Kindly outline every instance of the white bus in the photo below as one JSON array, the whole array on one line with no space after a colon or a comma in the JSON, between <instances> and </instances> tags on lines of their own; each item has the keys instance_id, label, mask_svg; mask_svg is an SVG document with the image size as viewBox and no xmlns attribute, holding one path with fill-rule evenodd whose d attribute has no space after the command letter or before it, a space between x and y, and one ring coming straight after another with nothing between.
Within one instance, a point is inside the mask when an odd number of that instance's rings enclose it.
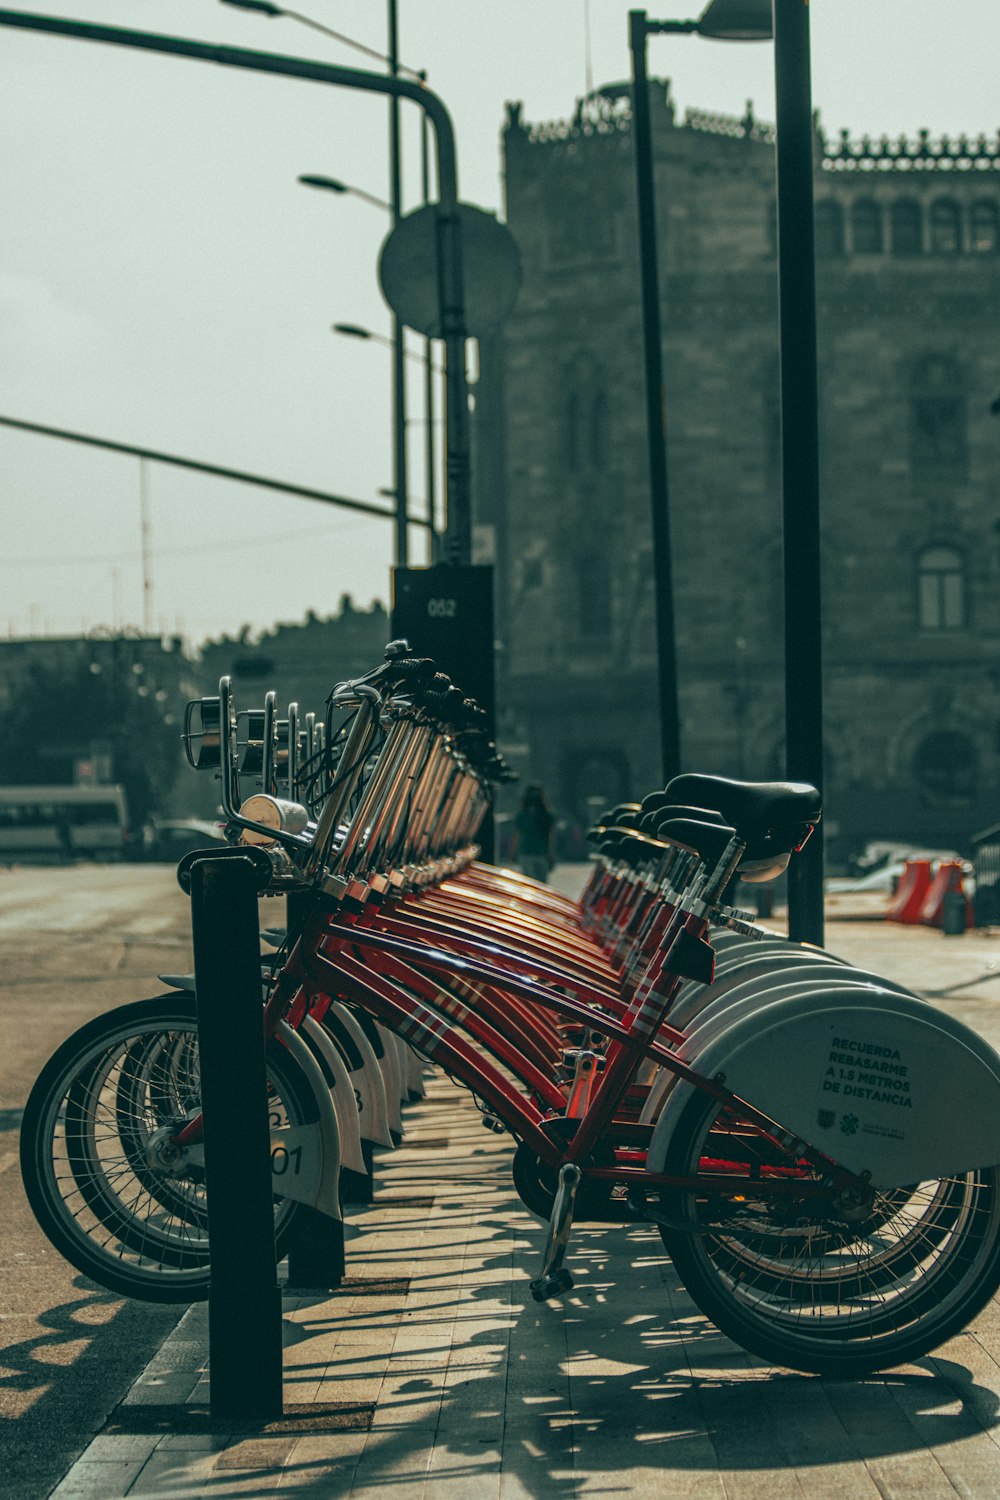
<instances>
[{"instance_id":1,"label":"white bus","mask_svg":"<svg viewBox=\"0 0 1000 1500\"><path fill-rule=\"evenodd\" d=\"M115 859L122 857L128 837L127 807L123 789L119 786L80 785L76 786L0 786L0 860L43 858L68 859L80 858Z\"/></svg>"}]
</instances>

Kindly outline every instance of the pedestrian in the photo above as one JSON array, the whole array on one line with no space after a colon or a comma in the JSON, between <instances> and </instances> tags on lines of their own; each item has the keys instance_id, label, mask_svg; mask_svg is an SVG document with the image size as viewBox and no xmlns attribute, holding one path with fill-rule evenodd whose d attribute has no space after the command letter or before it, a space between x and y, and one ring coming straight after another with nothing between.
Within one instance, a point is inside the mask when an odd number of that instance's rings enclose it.
<instances>
[{"instance_id":1,"label":"pedestrian","mask_svg":"<svg viewBox=\"0 0 1000 1500\"><path fill-rule=\"evenodd\" d=\"M519 810L514 820L513 852L522 873L545 884L552 864L552 833L556 820L546 804L541 786L532 783L526 787Z\"/></svg>"}]
</instances>

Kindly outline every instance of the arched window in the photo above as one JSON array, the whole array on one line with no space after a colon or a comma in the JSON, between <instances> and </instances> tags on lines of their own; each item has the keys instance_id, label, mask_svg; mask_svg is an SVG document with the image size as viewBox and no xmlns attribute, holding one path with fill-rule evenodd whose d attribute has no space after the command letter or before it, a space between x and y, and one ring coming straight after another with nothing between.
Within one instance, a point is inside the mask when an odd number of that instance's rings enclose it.
<instances>
[{"instance_id":1,"label":"arched window","mask_svg":"<svg viewBox=\"0 0 1000 1500\"><path fill-rule=\"evenodd\" d=\"M564 448L566 467L571 474L580 474L592 470L603 470L608 467L610 454L610 421L607 397L602 388L594 392L581 383L571 389L565 399L563 423L564 433Z\"/></svg>"},{"instance_id":2,"label":"arched window","mask_svg":"<svg viewBox=\"0 0 1000 1500\"><path fill-rule=\"evenodd\" d=\"M966 403L961 371L956 360L946 355L934 354L921 359L913 367L910 390L910 460L915 476L939 482L964 478L967 465L967 434Z\"/></svg>"},{"instance_id":3,"label":"arched window","mask_svg":"<svg viewBox=\"0 0 1000 1500\"><path fill-rule=\"evenodd\" d=\"M974 746L967 736L955 730L939 730L930 734L918 745L914 757L914 777L928 803L967 806L975 799L977 760Z\"/></svg>"},{"instance_id":4,"label":"arched window","mask_svg":"<svg viewBox=\"0 0 1000 1500\"><path fill-rule=\"evenodd\" d=\"M884 248L882 214L878 203L871 199L858 199L853 203L851 211L851 230L853 252L861 254L877 254L882 252Z\"/></svg>"},{"instance_id":5,"label":"arched window","mask_svg":"<svg viewBox=\"0 0 1000 1500\"><path fill-rule=\"evenodd\" d=\"M970 247L973 253L982 254L995 253L1000 247L1000 215L996 203L980 200L973 203L971 211L971 232Z\"/></svg>"},{"instance_id":6,"label":"arched window","mask_svg":"<svg viewBox=\"0 0 1000 1500\"><path fill-rule=\"evenodd\" d=\"M815 212L816 255L821 258L835 258L844 255L844 216L842 206L833 199L824 199L817 202Z\"/></svg>"},{"instance_id":7,"label":"arched window","mask_svg":"<svg viewBox=\"0 0 1000 1500\"><path fill-rule=\"evenodd\" d=\"M919 203L911 199L902 199L893 203L891 210L891 246L893 254L901 256L916 256L921 254L923 249L923 231L921 207Z\"/></svg>"},{"instance_id":8,"label":"arched window","mask_svg":"<svg viewBox=\"0 0 1000 1500\"><path fill-rule=\"evenodd\" d=\"M964 560L958 551L950 547L936 546L923 550L917 560L918 618L920 628L930 630L950 630L963 628L966 623L965 574Z\"/></svg>"},{"instance_id":9,"label":"arched window","mask_svg":"<svg viewBox=\"0 0 1000 1500\"><path fill-rule=\"evenodd\" d=\"M564 442L566 466L570 473L577 475L589 467L589 444L588 401L586 395L578 388L572 388L566 397L564 411Z\"/></svg>"},{"instance_id":10,"label":"arched window","mask_svg":"<svg viewBox=\"0 0 1000 1500\"><path fill-rule=\"evenodd\" d=\"M949 255L959 253L962 247L960 208L954 201L939 199L932 204L930 214L930 243L932 253Z\"/></svg>"},{"instance_id":11,"label":"arched window","mask_svg":"<svg viewBox=\"0 0 1000 1500\"><path fill-rule=\"evenodd\" d=\"M605 551L589 550L579 556L576 569L577 599L577 628L579 636L594 642L608 639L611 634L611 576L609 559Z\"/></svg>"},{"instance_id":12,"label":"arched window","mask_svg":"<svg viewBox=\"0 0 1000 1500\"><path fill-rule=\"evenodd\" d=\"M610 428L608 402L606 394L602 389L593 396L590 407L589 446L590 465L595 470L601 471L608 468Z\"/></svg>"}]
</instances>

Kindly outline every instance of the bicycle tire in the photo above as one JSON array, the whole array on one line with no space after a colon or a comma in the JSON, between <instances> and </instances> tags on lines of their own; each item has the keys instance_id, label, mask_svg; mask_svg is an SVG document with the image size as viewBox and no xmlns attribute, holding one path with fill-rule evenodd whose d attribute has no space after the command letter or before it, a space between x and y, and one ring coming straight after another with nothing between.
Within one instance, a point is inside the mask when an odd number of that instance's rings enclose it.
<instances>
[{"instance_id":1,"label":"bicycle tire","mask_svg":"<svg viewBox=\"0 0 1000 1500\"><path fill-rule=\"evenodd\" d=\"M124 1077L122 1060L160 1054L173 1036L197 1066L197 1020L194 996L180 994L133 1002L90 1021L64 1041L43 1068L30 1093L22 1120L20 1153L22 1177L31 1209L51 1244L77 1269L112 1292L148 1301L173 1303L201 1300L208 1295L209 1255L206 1194L198 1172L179 1177L156 1173L142 1148L154 1131L172 1123L163 1117L164 1096L150 1109L141 1075ZM317 1106L308 1082L286 1050L271 1042L266 1056L273 1123L307 1124L317 1120ZM298 1204L289 1200L275 1199L275 1231L278 1257ZM191 1076L187 1110L198 1108L197 1077Z\"/></svg>"},{"instance_id":2,"label":"bicycle tire","mask_svg":"<svg viewBox=\"0 0 1000 1500\"><path fill-rule=\"evenodd\" d=\"M834 1227L814 1202L816 1234L800 1222L790 1225L786 1210L759 1194L755 1210L762 1232L735 1227L754 1196L749 1184L727 1227L710 1228L720 1202L694 1190L678 1190L662 1196L671 1220L691 1228L659 1227L663 1242L691 1298L719 1329L744 1348L776 1365L822 1375L853 1377L919 1359L965 1327L1000 1285L1000 1168L989 1167L881 1194L861 1221ZM727 1172L737 1162L753 1168L752 1136L717 1101L695 1093L681 1114L666 1151L663 1172L687 1176L710 1171L724 1136Z\"/></svg>"}]
</instances>

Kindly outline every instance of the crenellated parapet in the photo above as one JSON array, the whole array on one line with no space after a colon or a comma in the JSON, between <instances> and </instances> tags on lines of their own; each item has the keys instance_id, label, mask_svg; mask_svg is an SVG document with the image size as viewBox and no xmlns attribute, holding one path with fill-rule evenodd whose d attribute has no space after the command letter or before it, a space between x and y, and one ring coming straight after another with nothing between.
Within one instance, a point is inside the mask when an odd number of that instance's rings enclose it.
<instances>
[{"instance_id":1,"label":"crenellated parapet","mask_svg":"<svg viewBox=\"0 0 1000 1500\"><path fill-rule=\"evenodd\" d=\"M746 111L742 118L694 108L686 110L682 128L706 134L735 139L741 138L773 145L776 138L775 125L757 119L754 114L752 101L748 101Z\"/></svg>"},{"instance_id":2,"label":"crenellated parapet","mask_svg":"<svg viewBox=\"0 0 1000 1500\"><path fill-rule=\"evenodd\" d=\"M824 170L834 172L857 172L946 173L1000 171L1000 130L992 138L983 134L973 137L962 134L955 138L945 134L933 140L928 130L922 130L914 137L891 137L884 135L876 139L866 135L852 141L849 130L842 130L835 141L829 142L819 128L818 135L822 150L821 165Z\"/></svg>"},{"instance_id":3,"label":"crenellated parapet","mask_svg":"<svg viewBox=\"0 0 1000 1500\"><path fill-rule=\"evenodd\" d=\"M933 137L926 128L912 135L853 138L847 128L830 138L817 120L815 124L816 160L822 171L834 173L975 173L1000 171L1000 133ZM620 83L604 87L578 102L572 118L548 122L525 123L519 105L508 105L507 130L520 133L527 144L542 146L629 133L632 116L629 83ZM650 80L654 126L728 139L741 139L773 145L777 136L774 124L757 119L750 100L742 117L689 107L678 123L668 80Z\"/></svg>"},{"instance_id":4,"label":"crenellated parapet","mask_svg":"<svg viewBox=\"0 0 1000 1500\"><path fill-rule=\"evenodd\" d=\"M626 134L631 130L632 113L629 83L621 83L607 86L578 101L573 116L567 119L529 124L523 121L520 104L508 105L507 130L521 132L530 145L543 145ZM655 128L675 129L730 139L743 139L770 144L775 142L775 126L755 118L752 101L748 101L745 114L739 117L695 108L686 110L682 123L678 124L669 81L653 79L649 84Z\"/></svg>"}]
</instances>

